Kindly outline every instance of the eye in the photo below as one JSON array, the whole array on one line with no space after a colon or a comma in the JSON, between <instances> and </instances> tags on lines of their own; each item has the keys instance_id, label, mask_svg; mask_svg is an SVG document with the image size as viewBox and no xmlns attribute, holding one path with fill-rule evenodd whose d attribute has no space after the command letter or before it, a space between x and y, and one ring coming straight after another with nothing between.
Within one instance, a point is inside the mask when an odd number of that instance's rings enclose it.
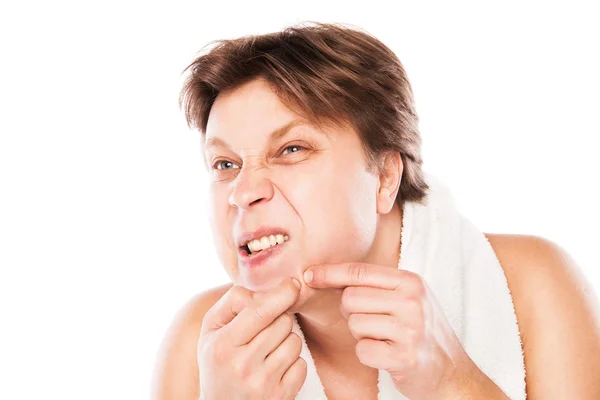
<instances>
[{"instance_id":1,"label":"eye","mask_svg":"<svg viewBox=\"0 0 600 400\"><path fill-rule=\"evenodd\" d=\"M293 145L285 148L284 149L282 152L282 155L284 155L288 149L294 149L294 150L290 152L293 153L300 151L300 149L307 149L303 147L298 145Z\"/></svg>"},{"instance_id":2,"label":"eye","mask_svg":"<svg viewBox=\"0 0 600 400\"><path fill-rule=\"evenodd\" d=\"M216 164L213 165L213 169L221 170L225 170L232 169L235 167L240 168L230 161L226 160L221 160L214 163Z\"/></svg>"}]
</instances>

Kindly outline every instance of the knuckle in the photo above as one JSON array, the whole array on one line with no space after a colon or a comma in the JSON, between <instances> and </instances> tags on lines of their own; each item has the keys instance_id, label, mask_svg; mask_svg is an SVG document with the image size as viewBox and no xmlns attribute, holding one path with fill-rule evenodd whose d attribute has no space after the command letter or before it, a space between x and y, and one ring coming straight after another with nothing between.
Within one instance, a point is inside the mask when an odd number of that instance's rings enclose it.
<instances>
[{"instance_id":1,"label":"knuckle","mask_svg":"<svg viewBox=\"0 0 600 400\"><path fill-rule=\"evenodd\" d=\"M288 314L284 313L278 317L279 321L280 324L287 330L291 331L293 326L293 321L292 317Z\"/></svg>"},{"instance_id":2,"label":"knuckle","mask_svg":"<svg viewBox=\"0 0 600 400\"><path fill-rule=\"evenodd\" d=\"M250 394L254 395L260 399L265 391L267 381L262 373L261 375L257 375L247 378L244 382L244 386Z\"/></svg>"},{"instance_id":3,"label":"knuckle","mask_svg":"<svg viewBox=\"0 0 600 400\"><path fill-rule=\"evenodd\" d=\"M424 319L424 312L422 304L420 300L414 299L408 299L405 306L407 310L407 314L410 316L409 321L419 326Z\"/></svg>"},{"instance_id":4,"label":"knuckle","mask_svg":"<svg viewBox=\"0 0 600 400\"><path fill-rule=\"evenodd\" d=\"M259 306L253 308L254 314L254 316L259 323L264 326L268 326L269 324L269 317L268 312L264 310Z\"/></svg>"},{"instance_id":5,"label":"knuckle","mask_svg":"<svg viewBox=\"0 0 600 400\"><path fill-rule=\"evenodd\" d=\"M368 275L369 267L368 265L357 263L354 263L350 264L348 269L349 277L350 278L352 282L362 282L367 275Z\"/></svg>"},{"instance_id":6,"label":"knuckle","mask_svg":"<svg viewBox=\"0 0 600 400\"><path fill-rule=\"evenodd\" d=\"M415 274L411 274L407 280L412 296L419 299L425 296L426 292L426 288L425 283L419 275Z\"/></svg>"},{"instance_id":7,"label":"knuckle","mask_svg":"<svg viewBox=\"0 0 600 400\"><path fill-rule=\"evenodd\" d=\"M418 313L421 309L420 301L417 299L412 297L405 300L405 306L407 310L407 312L413 314Z\"/></svg>"},{"instance_id":8,"label":"knuckle","mask_svg":"<svg viewBox=\"0 0 600 400\"><path fill-rule=\"evenodd\" d=\"M307 372L307 364L305 360L301 357L297 357L290 367L290 372L298 379L304 380L306 376Z\"/></svg>"},{"instance_id":9,"label":"knuckle","mask_svg":"<svg viewBox=\"0 0 600 400\"><path fill-rule=\"evenodd\" d=\"M350 286L348 287L347 287L343 290L342 295L341 301L343 306L348 307L352 304L353 300L357 294L357 290L358 288Z\"/></svg>"},{"instance_id":10,"label":"knuckle","mask_svg":"<svg viewBox=\"0 0 600 400\"><path fill-rule=\"evenodd\" d=\"M304 375L306 374L307 364L303 357L298 357L298 358L294 363L297 369L299 375Z\"/></svg>"},{"instance_id":11,"label":"knuckle","mask_svg":"<svg viewBox=\"0 0 600 400\"><path fill-rule=\"evenodd\" d=\"M302 346L300 338L294 333L290 333L280 345L280 350L282 359L288 360L295 355L297 357L301 351L301 346ZM293 337L296 336L296 338Z\"/></svg>"},{"instance_id":12,"label":"knuckle","mask_svg":"<svg viewBox=\"0 0 600 400\"><path fill-rule=\"evenodd\" d=\"M356 345L355 348L355 352L360 361L364 361L365 359L366 354L368 354L368 348L367 343L363 340L359 340Z\"/></svg>"},{"instance_id":13,"label":"knuckle","mask_svg":"<svg viewBox=\"0 0 600 400\"><path fill-rule=\"evenodd\" d=\"M204 347L204 350L208 356L213 362L218 363L227 362L230 358L230 348L227 344L222 341L215 340L211 345Z\"/></svg>"},{"instance_id":14,"label":"knuckle","mask_svg":"<svg viewBox=\"0 0 600 400\"><path fill-rule=\"evenodd\" d=\"M397 318L394 318L391 325L391 332L394 338L399 339L401 338L401 334L404 328L403 324L401 320Z\"/></svg>"},{"instance_id":15,"label":"knuckle","mask_svg":"<svg viewBox=\"0 0 600 400\"><path fill-rule=\"evenodd\" d=\"M348 318L348 325L350 329L350 330L354 331L356 328L359 322L360 315L355 314L351 314Z\"/></svg>"},{"instance_id":16,"label":"knuckle","mask_svg":"<svg viewBox=\"0 0 600 400\"><path fill-rule=\"evenodd\" d=\"M210 307L205 314L202 319L202 324L203 326L208 325L209 321L213 320L214 316L217 311L216 310L219 304L218 302L217 302Z\"/></svg>"},{"instance_id":17,"label":"knuckle","mask_svg":"<svg viewBox=\"0 0 600 400\"><path fill-rule=\"evenodd\" d=\"M405 332L406 342L407 340L409 348L414 348L418 342L419 342L421 337L421 333L418 329L412 328L407 328Z\"/></svg>"},{"instance_id":18,"label":"knuckle","mask_svg":"<svg viewBox=\"0 0 600 400\"><path fill-rule=\"evenodd\" d=\"M305 359L301 357L299 357L297 361L298 365L299 364L301 371L303 370L303 373L306 374L307 363Z\"/></svg>"},{"instance_id":19,"label":"knuckle","mask_svg":"<svg viewBox=\"0 0 600 400\"><path fill-rule=\"evenodd\" d=\"M243 382L251 382L255 380L255 377L252 376L252 369L249 362L244 358L238 357L228 361L231 363L231 367L235 376Z\"/></svg>"},{"instance_id":20,"label":"knuckle","mask_svg":"<svg viewBox=\"0 0 600 400\"><path fill-rule=\"evenodd\" d=\"M302 346L302 341L300 337L295 333L291 333L288 337L288 339L291 343L291 346L294 354L298 354L301 352Z\"/></svg>"},{"instance_id":21,"label":"knuckle","mask_svg":"<svg viewBox=\"0 0 600 400\"><path fill-rule=\"evenodd\" d=\"M246 299L251 297L250 291L242 286L236 285L229 289L229 294L232 299Z\"/></svg>"},{"instance_id":22,"label":"knuckle","mask_svg":"<svg viewBox=\"0 0 600 400\"><path fill-rule=\"evenodd\" d=\"M234 285L229 289L229 293L231 296L235 296L240 294L243 290L244 289L243 287L238 285Z\"/></svg>"}]
</instances>

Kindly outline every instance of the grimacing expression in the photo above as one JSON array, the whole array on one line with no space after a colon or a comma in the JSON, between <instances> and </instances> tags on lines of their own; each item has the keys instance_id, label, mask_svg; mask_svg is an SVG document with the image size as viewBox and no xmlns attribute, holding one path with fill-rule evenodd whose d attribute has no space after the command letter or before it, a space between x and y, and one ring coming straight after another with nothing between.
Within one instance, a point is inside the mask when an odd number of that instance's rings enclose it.
<instances>
[{"instance_id":1,"label":"grimacing expression","mask_svg":"<svg viewBox=\"0 0 600 400\"><path fill-rule=\"evenodd\" d=\"M304 270L313 265L328 262L358 261L364 258L373 242L377 225L376 196L378 177L367 169L366 160L359 136L353 129L327 128L320 130L283 104L267 83L261 79L256 79L230 91L218 94L210 112L203 147L209 174L209 217L217 253L233 282L254 291L267 291L287 277L300 278ZM282 228L290 237L279 253L272 256L256 269L243 266L237 240L240 234L254 231L263 226Z\"/></svg>"}]
</instances>

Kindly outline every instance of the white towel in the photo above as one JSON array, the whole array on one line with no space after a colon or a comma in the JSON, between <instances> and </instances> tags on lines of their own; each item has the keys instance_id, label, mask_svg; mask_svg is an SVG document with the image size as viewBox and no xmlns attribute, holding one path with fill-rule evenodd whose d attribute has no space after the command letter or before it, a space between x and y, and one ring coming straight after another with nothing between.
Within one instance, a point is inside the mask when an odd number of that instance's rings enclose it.
<instances>
[{"instance_id":1,"label":"white towel","mask_svg":"<svg viewBox=\"0 0 600 400\"><path fill-rule=\"evenodd\" d=\"M525 399L525 371L522 347L512 299L503 270L491 246L484 235L470 221L460 214L448 189L441 181L430 174L425 172L425 178L430 188L424 205L414 202L406 202L403 209L403 222L399 268L414 272L423 277L435 295L451 325L469 356L481 370L513 400ZM293 332L297 333L303 341L301 356L307 363L307 377L295 400L327 400L325 392L298 321L294 318ZM379 369L378 400L407 399L395 389L389 373Z\"/></svg>"}]
</instances>

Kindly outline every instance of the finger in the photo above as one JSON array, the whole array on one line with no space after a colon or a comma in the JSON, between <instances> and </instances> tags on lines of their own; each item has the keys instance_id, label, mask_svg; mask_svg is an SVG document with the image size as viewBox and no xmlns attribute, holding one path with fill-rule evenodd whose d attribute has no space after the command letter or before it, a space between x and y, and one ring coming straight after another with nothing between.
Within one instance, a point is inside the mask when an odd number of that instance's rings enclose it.
<instances>
[{"instance_id":1,"label":"finger","mask_svg":"<svg viewBox=\"0 0 600 400\"><path fill-rule=\"evenodd\" d=\"M385 289L395 289L402 285L402 278L407 271L397 269L378 265L362 263L343 263L341 264L327 264L310 267L305 273L304 278L307 285L314 288L343 288L349 286L364 286L377 287ZM306 274L307 272L312 272L312 277Z\"/></svg>"},{"instance_id":2,"label":"finger","mask_svg":"<svg viewBox=\"0 0 600 400\"><path fill-rule=\"evenodd\" d=\"M398 318L394 316L379 314L351 314L348 319L348 326L354 338L358 340L366 339L385 340L396 343L400 343L402 336L406 329L400 322Z\"/></svg>"},{"instance_id":3,"label":"finger","mask_svg":"<svg viewBox=\"0 0 600 400\"><path fill-rule=\"evenodd\" d=\"M387 370L393 369L395 360L394 355L395 350L393 346L384 341L369 339L361 339L356 345L355 351L360 362L365 365L373 368Z\"/></svg>"},{"instance_id":4,"label":"finger","mask_svg":"<svg viewBox=\"0 0 600 400\"><path fill-rule=\"evenodd\" d=\"M229 289L209 310L205 315L202 325L201 332L202 333L220 329L228 324L245 308L252 302L252 292L246 288L236 285Z\"/></svg>"},{"instance_id":5,"label":"finger","mask_svg":"<svg viewBox=\"0 0 600 400\"><path fill-rule=\"evenodd\" d=\"M302 341L298 335L292 332L286 338L272 353L268 355L264 362L264 366L268 374L269 375L282 376L285 372L300 355L302 347Z\"/></svg>"},{"instance_id":6,"label":"finger","mask_svg":"<svg viewBox=\"0 0 600 400\"><path fill-rule=\"evenodd\" d=\"M343 289L340 305L341 312L346 318L353 313L378 314L385 314L400 317L402 321L409 321L418 320L419 316L423 320L423 309L421 306L422 302L417 298L408 293L404 290L392 290L368 287L358 287L350 286Z\"/></svg>"},{"instance_id":7,"label":"finger","mask_svg":"<svg viewBox=\"0 0 600 400\"><path fill-rule=\"evenodd\" d=\"M349 286L344 289L342 293L340 308L342 313L346 319L353 313L367 313L380 314L397 315L397 305L403 301L401 291L369 287Z\"/></svg>"},{"instance_id":8,"label":"finger","mask_svg":"<svg viewBox=\"0 0 600 400\"><path fill-rule=\"evenodd\" d=\"M292 331L293 323L293 317L286 313L283 313L270 325L259 333L248 345L251 352L257 357L258 361L263 362L269 354L273 352L289 335Z\"/></svg>"},{"instance_id":9,"label":"finger","mask_svg":"<svg viewBox=\"0 0 600 400\"><path fill-rule=\"evenodd\" d=\"M283 388L284 398L294 399L298 393L301 389L306 379L307 373L307 363L303 358L299 357L287 370L284 374L281 380L281 387Z\"/></svg>"},{"instance_id":10,"label":"finger","mask_svg":"<svg viewBox=\"0 0 600 400\"><path fill-rule=\"evenodd\" d=\"M277 286L263 296L252 301L249 306L240 311L238 316L226 326L222 328L224 334L230 338L232 345L239 346L247 344L259 333L267 327L278 317L292 306L298 298L299 290L294 284L291 277L283 281Z\"/></svg>"}]
</instances>

